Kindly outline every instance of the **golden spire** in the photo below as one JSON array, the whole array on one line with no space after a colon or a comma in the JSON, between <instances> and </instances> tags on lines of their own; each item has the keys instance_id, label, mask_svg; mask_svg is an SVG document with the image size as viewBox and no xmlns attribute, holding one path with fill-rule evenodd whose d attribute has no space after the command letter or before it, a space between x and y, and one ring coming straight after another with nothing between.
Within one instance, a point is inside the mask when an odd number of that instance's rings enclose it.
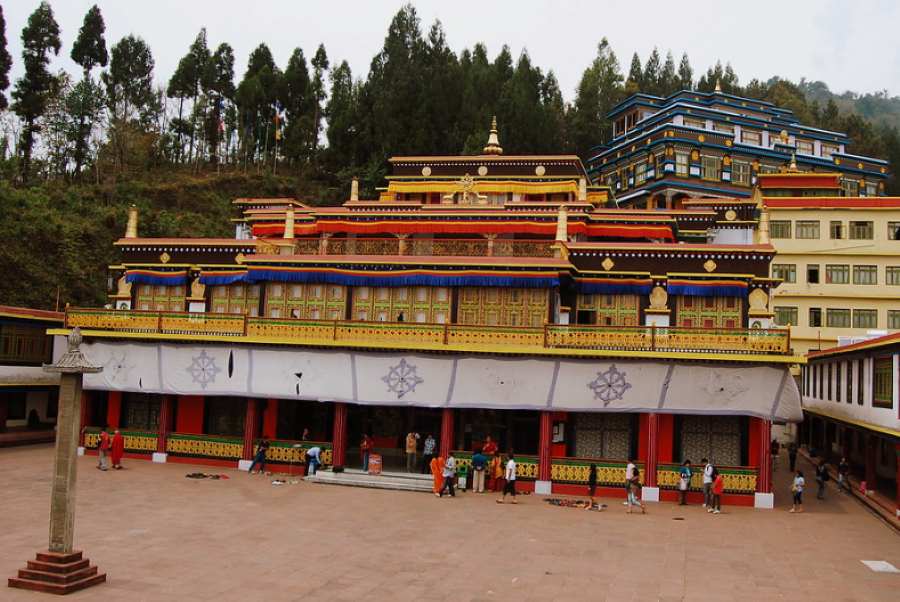
<instances>
[{"instance_id":1,"label":"golden spire","mask_svg":"<svg viewBox=\"0 0 900 602\"><path fill-rule=\"evenodd\" d=\"M716 81L715 88L715 92L720 93L722 92L721 82L720 79L717 79Z\"/></svg>"},{"instance_id":2,"label":"golden spire","mask_svg":"<svg viewBox=\"0 0 900 602\"><path fill-rule=\"evenodd\" d=\"M283 236L284 239L295 239L295 215L293 206L289 205L286 210L285 217L285 224Z\"/></svg>"},{"instance_id":3,"label":"golden spire","mask_svg":"<svg viewBox=\"0 0 900 602\"><path fill-rule=\"evenodd\" d=\"M350 201L359 201L359 182L358 177L354 176L351 182L351 190Z\"/></svg>"},{"instance_id":4,"label":"golden spire","mask_svg":"<svg viewBox=\"0 0 900 602\"><path fill-rule=\"evenodd\" d=\"M794 171L798 171L796 157L796 153L795 151L791 153L791 158L789 166L789 170Z\"/></svg>"},{"instance_id":5,"label":"golden spire","mask_svg":"<svg viewBox=\"0 0 900 602\"><path fill-rule=\"evenodd\" d=\"M496 115L492 119L491 128L487 144L483 149L483 154L488 155L502 155L503 150L499 142L496 118Z\"/></svg>"},{"instance_id":6,"label":"golden spire","mask_svg":"<svg viewBox=\"0 0 900 602\"><path fill-rule=\"evenodd\" d=\"M759 212L759 219L756 238L758 244L770 244L769 221L769 215L764 202L759 185L754 186L751 199L754 203L756 208Z\"/></svg>"},{"instance_id":7,"label":"golden spire","mask_svg":"<svg viewBox=\"0 0 900 602\"><path fill-rule=\"evenodd\" d=\"M126 228L125 238L138 238L138 209L133 203L128 210L128 216Z\"/></svg>"}]
</instances>

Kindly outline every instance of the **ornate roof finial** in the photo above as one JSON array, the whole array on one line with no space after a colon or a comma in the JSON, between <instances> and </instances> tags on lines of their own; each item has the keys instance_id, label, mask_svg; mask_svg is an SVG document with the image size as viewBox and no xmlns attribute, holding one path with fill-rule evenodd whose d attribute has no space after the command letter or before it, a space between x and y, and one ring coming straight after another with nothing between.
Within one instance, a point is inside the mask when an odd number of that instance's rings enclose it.
<instances>
[{"instance_id":1,"label":"ornate roof finial","mask_svg":"<svg viewBox=\"0 0 900 602\"><path fill-rule=\"evenodd\" d=\"M138 208L133 204L129 206L125 237L126 238L138 238Z\"/></svg>"},{"instance_id":2,"label":"ornate roof finial","mask_svg":"<svg viewBox=\"0 0 900 602\"><path fill-rule=\"evenodd\" d=\"M796 152L792 151L790 163L788 168L792 171L796 171L798 170L796 158Z\"/></svg>"},{"instance_id":3,"label":"ornate roof finial","mask_svg":"<svg viewBox=\"0 0 900 602\"><path fill-rule=\"evenodd\" d=\"M718 79L716 81L715 88L715 92L720 93L722 92L721 81L722 80Z\"/></svg>"},{"instance_id":4,"label":"ornate roof finial","mask_svg":"<svg viewBox=\"0 0 900 602\"><path fill-rule=\"evenodd\" d=\"M491 128L487 144L483 149L483 154L488 155L502 155L503 150L499 142L496 118L496 115L492 119Z\"/></svg>"}]
</instances>

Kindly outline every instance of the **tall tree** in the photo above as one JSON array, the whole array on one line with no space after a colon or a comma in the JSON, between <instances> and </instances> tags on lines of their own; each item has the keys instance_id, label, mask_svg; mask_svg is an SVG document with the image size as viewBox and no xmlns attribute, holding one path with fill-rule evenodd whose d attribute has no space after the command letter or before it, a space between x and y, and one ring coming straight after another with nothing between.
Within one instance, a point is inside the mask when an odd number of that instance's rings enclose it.
<instances>
[{"instance_id":1,"label":"tall tree","mask_svg":"<svg viewBox=\"0 0 900 602\"><path fill-rule=\"evenodd\" d=\"M12 95L14 100L13 109L23 121L20 144L22 156L21 176L24 183L28 181L35 135L39 130L37 122L46 111L48 98L56 81L47 69L50 60L49 53L57 56L61 48L60 31L52 10L47 2L42 2L30 16L21 36L23 47L22 55L25 68L25 75L18 80Z\"/></svg>"},{"instance_id":2,"label":"tall tree","mask_svg":"<svg viewBox=\"0 0 900 602\"><path fill-rule=\"evenodd\" d=\"M578 86L574 103L569 112L570 118L569 130L572 144L576 153L586 159L592 147L611 137L611 128L606 115L624 94L623 78L617 58L605 36L598 45L596 55L591 64L584 72Z\"/></svg>"},{"instance_id":3,"label":"tall tree","mask_svg":"<svg viewBox=\"0 0 900 602\"><path fill-rule=\"evenodd\" d=\"M667 51L666 59L661 71L659 81L659 89L658 93L663 96L667 96L679 90L680 88L673 55L671 51Z\"/></svg>"},{"instance_id":4,"label":"tall tree","mask_svg":"<svg viewBox=\"0 0 900 602\"><path fill-rule=\"evenodd\" d=\"M635 52L632 57L628 76L625 83L626 93L629 95L639 92L644 91L643 80L643 72L640 58L637 52Z\"/></svg>"},{"instance_id":5,"label":"tall tree","mask_svg":"<svg viewBox=\"0 0 900 602\"><path fill-rule=\"evenodd\" d=\"M10 86L9 73L12 63L12 59L7 49L6 28L2 7L0 5L0 110L4 110L8 107L8 102L4 92Z\"/></svg>"},{"instance_id":6,"label":"tall tree","mask_svg":"<svg viewBox=\"0 0 900 602\"><path fill-rule=\"evenodd\" d=\"M693 89L693 70L690 64L687 53L683 53L678 70L678 77L680 89L689 90Z\"/></svg>"},{"instance_id":7,"label":"tall tree","mask_svg":"<svg viewBox=\"0 0 900 602\"><path fill-rule=\"evenodd\" d=\"M327 122L328 156L333 171L338 174L339 180L349 179L359 164L358 147L358 130L361 117L358 113L358 104L359 90L353 79L351 70L346 60L330 72L331 86L328 103L326 107ZM343 170L350 170L343 179L339 173Z\"/></svg>"},{"instance_id":8,"label":"tall tree","mask_svg":"<svg viewBox=\"0 0 900 602\"><path fill-rule=\"evenodd\" d=\"M656 95L661 94L661 60L658 50L655 46L645 64L642 79L642 92Z\"/></svg>"},{"instance_id":9,"label":"tall tree","mask_svg":"<svg viewBox=\"0 0 900 602\"><path fill-rule=\"evenodd\" d=\"M196 104L200 94L201 86L210 57L207 42L206 29L202 28L184 56L179 61L178 65L167 86L167 97L179 99L179 112L177 120L173 120L172 127L177 136L178 142L177 154L183 157L183 137L187 135L189 139L188 150L188 161L192 160L193 156L198 114ZM191 118L189 122L183 119L184 100L191 100Z\"/></svg>"},{"instance_id":10,"label":"tall tree","mask_svg":"<svg viewBox=\"0 0 900 602\"><path fill-rule=\"evenodd\" d=\"M209 146L210 160L215 163L219 163L219 147L226 128L225 117L228 103L233 103L235 96L234 73L234 55L232 47L226 43L222 43L217 48L207 63L202 82L204 93L208 98L210 108L205 121L205 137Z\"/></svg>"},{"instance_id":11,"label":"tall tree","mask_svg":"<svg viewBox=\"0 0 900 602\"><path fill-rule=\"evenodd\" d=\"M74 143L75 174L79 175L87 157L90 133L101 108L101 104L91 97L102 93L91 77L91 72L94 67L105 67L109 61L105 38L105 24L99 8L95 4L86 14L81 28L69 56L84 69L82 81L73 88L66 103L67 107L77 112L73 115L76 126L70 136Z\"/></svg>"},{"instance_id":12,"label":"tall tree","mask_svg":"<svg viewBox=\"0 0 900 602\"><path fill-rule=\"evenodd\" d=\"M242 80L238 86L235 97L238 106L240 126L239 133L242 145L242 155L245 161L255 160L261 150L266 156L275 136L273 125L276 101L280 94L281 72L275 64L270 49L264 44L260 44L250 55L247 69Z\"/></svg>"},{"instance_id":13,"label":"tall tree","mask_svg":"<svg viewBox=\"0 0 900 602\"><path fill-rule=\"evenodd\" d=\"M327 54L324 45L320 44L312 60L313 72L313 77L311 85L312 105L312 120L310 134L310 151L314 160L317 153L321 128L321 122L323 115L323 103L326 97L325 78L329 65Z\"/></svg>"},{"instance_id":14,"label":"tall tree","mask_svg":"<svg viewBox=\"0 0 900 602\"><path fill-rule=\"evenodd\" d=\"M284 106L286 123L283 147L285 157L296 164L309 159L311 151L311 131L315 115L315 111L312 105L316 102L315 96L311 88L310 76L306 60L302 51L299 47L294 49L284 72L282 105Z\"/></svg>"},{"instance_id":15,"label":"tall tree","mask_svg":"<svg viewBox=\"0 0 900 602\"><path fill-rule=\"evenodd\" d=\"M422 79L429 84L423 96L417 117L423 131L424 146L420 152L432 154L444 154L460 152L462 145L460 130L460 104L462 100L462 75L457 57L448 46L442 24L435 20L424 42L422 60Z\"/></svg>"}]
</instances>

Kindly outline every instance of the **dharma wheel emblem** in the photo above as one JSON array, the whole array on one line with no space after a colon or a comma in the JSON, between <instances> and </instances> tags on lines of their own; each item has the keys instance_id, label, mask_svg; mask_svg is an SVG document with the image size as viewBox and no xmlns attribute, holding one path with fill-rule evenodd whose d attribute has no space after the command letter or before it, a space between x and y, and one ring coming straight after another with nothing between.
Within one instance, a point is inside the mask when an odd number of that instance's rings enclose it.
<instances>
[{"instance_id":1,"label":"dharma wheel emblem","mask_svg":"<svg viewBox=\"0 0 900 602\"><path fill-rule=\"evenodd\" d=\"M618 370L613 363L608 370L604 372L597 372L597 378L589 383L587 387L593 391L594 398L603 402L604 407L608 406L611 401L623 399L625 392L633 386L626 381L626 373Z\"/></svg>"},{"instance_id":2,"label":"dharma wheel emblem","mask_svg":"<svg viewBox=\"0 0 900 602\"><path fill-rule=\"evenodd\" d=\"M400 363L391 367L386 375L381 379L388 385L388 391L395 393L400 400L406 393L415 392L416 386L424 382L424 379L418 376L416 372L417 369L415 365L407 363L405 359L401 359Z\"/></svg>"},{"instance_id":3,"label":"dharma wheel emblem","mask_svg":"<svg viewBox=\"0 0 900 602\"><path fill-rule=\"evenodd\" d=\"M216 365L215 358L207 354L206 350L202 350L199 356L193 357L191 365L185 369L191 376L193 382L199 384L204 391L210 383L214 383L216 379L216 375L223 370Z\"/></svg>"}]
</instances>

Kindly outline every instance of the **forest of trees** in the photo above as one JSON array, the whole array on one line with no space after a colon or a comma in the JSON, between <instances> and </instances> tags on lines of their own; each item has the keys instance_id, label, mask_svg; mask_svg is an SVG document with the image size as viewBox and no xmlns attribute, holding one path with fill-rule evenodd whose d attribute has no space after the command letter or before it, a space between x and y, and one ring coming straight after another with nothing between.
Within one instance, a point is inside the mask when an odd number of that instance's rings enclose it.
<instances>
[{"instance_id":1,"label":"forest of trees","mask_svg":"<svg viewBox=\"0 0 900 602\"><path fill-rule=\"evenodd\" d=\"M718 63L696 74L687 56L654 50L643 61L635 52L626 71L605 37L599 41L595 57L584 57L586 66L571 103L565 101L553 71L533 64L525 49L516 56L504 45L493 57L482 43L457 53L449 48L440 22L424 28L413 5L406 5L391 20L383 46L374 56L366 74L353 74L347 62L328 56L325 46L294 50L285 65L278 65L265 42L256 46L243 67L228 42L210 46L205 28L199 31L172 74L156 73L152 49L136 34L108 41L100 8L90 8L78 32L61 32L49 2L39 4L21 31L22 57L11 57L7 49L7 29L0 6L0 198L4 211L0 236L13 241L0 248L0 268L27 269L32 286L28 291L0 281L0 301L45 306L60 286L64 300L93 303L103 299L103 273L130 202L142 207L142 232L149 234L208 236L227 234L228 202L233 195L291 194L313 204L345 201L351 177L360 176L364 195L383 183L389 155L478 153L486 140L492 115L498 116L502 143L507 153L577 153L583 157L610 137L609 109L635 91L666 96L682 89L712 90L718 81L725 92L766 100L791 109L802 123L847 133L853 141L850 152L890 159L893 173L900 164L897 98L835 97L822 82L796 84L780 78L742 83L730 65ZM51 58L66 52L81 69L79 76L50 69ZM21 59L22 77L10 82L12 64ZM892 118L878 119L877 107L894 106ZM900 193L895 176L887 184L888 193ZM39 256L58 252L55 261L41 263Z\"/></svg>"}]
</instances>

